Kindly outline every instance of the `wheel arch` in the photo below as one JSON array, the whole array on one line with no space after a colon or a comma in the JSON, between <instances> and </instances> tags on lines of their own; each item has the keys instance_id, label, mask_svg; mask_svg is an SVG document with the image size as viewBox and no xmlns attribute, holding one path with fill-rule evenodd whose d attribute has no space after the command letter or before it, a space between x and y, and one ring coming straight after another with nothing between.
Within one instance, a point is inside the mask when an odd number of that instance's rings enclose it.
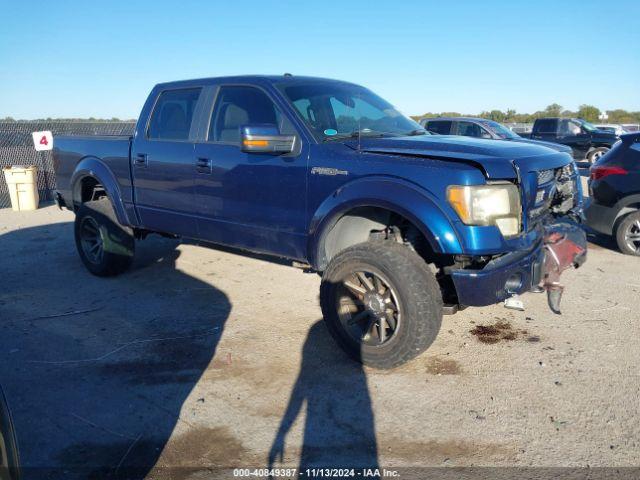
<instances>
[{"instance_id":1,"label":"wheel arch","mask_svg":"<svg viewBox=\"0 0 640 480\"><path fill-rule=\"evenodd\" d=\"M616 216L613 223L614 236L619 224L625 216L636 211L640 210L640 194L636 194L625 197L617 202L615 207L617 211Z\"/></svg>"},{"instance_id":2,"label":"wheel arch","mask_svg":"<svg viewBox=\"0 0 640 480\"><path fill-rule=\"evenodd\" d=\"M72 199L74 211L83 203L93 198L96 188L99 187L104 191L104 196L107 196L113 207L118 221L122 225L131 225L124 206L118 184L113 174L106 164L98 158L89 156L82 159L77 165L70 182Z\"/></svg>"},{"instance_id":3,"label":"wheel arch","mask_svg":"<svg viewBox=\"0 0 640 480\"><path fill-rule=\"evenodd\" d=\"M323 270L333 256L343 249L362 241L366 241L371 230L379 230L383 226L388 226L389 217L404 219L423 236L432 252L436 254L462 252L462 247L451 221L437 205L436 201L429 193L406 181L387 177L377 178L368 177L343 186L326 199L315 212L310 225L308 255L311 265L318 270Z\"/></svg>"}]
</instances>

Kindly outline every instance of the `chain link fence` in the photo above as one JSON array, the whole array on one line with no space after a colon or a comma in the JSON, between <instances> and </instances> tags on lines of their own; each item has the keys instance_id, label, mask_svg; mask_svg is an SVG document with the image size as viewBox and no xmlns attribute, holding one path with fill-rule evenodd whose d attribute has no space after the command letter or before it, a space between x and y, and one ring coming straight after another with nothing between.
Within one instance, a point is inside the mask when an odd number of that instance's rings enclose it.
<instances>
[{"instance_id":1,"label":"chain link fence","mask_svg":"<svg viewBox=\"0 0 640 480\"><path fill-rule=\"evenodd\" d=\"M38 121L36 122L0 122L0 168L9 167L16 165L28 166L35 165L38 170L37 184L41 202L53 200L53 192L56 187L56 183L51 151L36 152L33 143L32 132L49 130L53 133L55 145L55 137L61 135L132 135L135 128L135 122L88 122ZM10 200L8 188L3 175L0 179L0 208L10 207Z\"/></svg>"}]
</instances>

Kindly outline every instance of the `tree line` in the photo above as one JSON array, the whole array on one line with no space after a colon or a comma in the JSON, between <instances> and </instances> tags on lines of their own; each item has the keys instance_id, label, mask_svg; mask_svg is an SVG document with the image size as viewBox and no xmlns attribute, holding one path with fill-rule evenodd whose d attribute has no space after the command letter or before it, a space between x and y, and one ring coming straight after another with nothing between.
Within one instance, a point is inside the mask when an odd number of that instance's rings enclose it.
<instances>
[{"instance_id":1,"label":"tree line","mask_svg":"<svg viewBox=\"0 0 640 480\"><path fill-rule=\"evenodd\" d=\"M547 117L574 117L581 118L590 122L599 123L602 111L593 105L582 104L577 111L567 110L557 103L553 103L543 110L532 113L518 113L512 109L504 111L499 110L483 111L478 114L462 114L458 112L446 112L434 113L430 112L420 115L411 117L416 120L424 118L469 116L489 119L502 123L533 123L536 118ZM17 120L11 117L0 118L1 122L28 122L32 121L47 122L57 121L62 122L135 122L136 118L123 120L116 117L108 119L91 117L87 118L42 118L30 120ZM607 123L620 124L632 123L640 124L640 111L629 111L622 109L605 111L608 116Z\"/></svg>"},{"instance_id":2,"label":"tree line","mask_svg":"<svg viewBox=\"0 0 640 480\"><path fill-rule=\"evenodd\" d=\"M600 116L603 112L595 106L586 104L581 105L577 111L566 110L560 105L555 103L546 107L544 110L533 113L517 113L514 109L509 109L505 111L498 110L484 111L476 115L461 114L457 112L426 113L419 116L412 116L413 119L418 120L424 118L465 116L485 118L502 123L533 123L537 118L546 117L568 117L581 118L587 121L595 123L601 123ZM631 112L621 109L605 111L608 117L605 123L622 124L633 123L637 124L640 123L640 111Z\"/></svg>"}]
</instances>

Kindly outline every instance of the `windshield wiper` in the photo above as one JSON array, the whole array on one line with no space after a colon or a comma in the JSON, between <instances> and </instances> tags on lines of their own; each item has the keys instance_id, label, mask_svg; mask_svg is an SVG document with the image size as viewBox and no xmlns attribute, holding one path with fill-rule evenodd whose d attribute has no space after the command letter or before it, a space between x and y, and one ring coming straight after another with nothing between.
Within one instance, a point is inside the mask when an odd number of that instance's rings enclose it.
<instances>
[{"instance_id":1,"label":"windshield wiper","mask_svg":"<svg viewBox=\"0 0 640 480\"><path fill-rule=\"evenodd\" d=\"M360 131L356 130L348 134L335 135L331 136L325 137L323 141L343 140L346 139L362 137L371 138L382 137L386 135L393 135L395 134L384 132L379 132L370 130L366 130Z\"/></svg>"}]
</instances>

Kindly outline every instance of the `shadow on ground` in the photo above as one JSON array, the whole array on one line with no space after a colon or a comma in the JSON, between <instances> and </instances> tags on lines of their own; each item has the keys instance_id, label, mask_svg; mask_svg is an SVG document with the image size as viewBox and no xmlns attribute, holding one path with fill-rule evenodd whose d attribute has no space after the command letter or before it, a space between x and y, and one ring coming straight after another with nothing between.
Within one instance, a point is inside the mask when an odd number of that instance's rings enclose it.
<instances>
[{"instance_id":1,"label":"shadow on ground","mask_svg":"<svg viewBox=\"0 0 640 480\"><path fill-rule=\"evenodd\" d=\"M3 333L0 337L0 381L5 389L14 414L25 478L143 478L156 463L179 418L184 402L213 358L231 308L229 300L223 292L174 268L179 254L177 241L155 238L139 243L134 267L121 277L104 279L93 277L84 269L75 251L70 222L18 230L0 235L0 250L4 258L0 266L0 315Z\"/></svg>"},{"instance_id":2,"label":"shadow on ground","mask_svg":"<svg viewBox=\"0 0 640 480\"><path fill-rule=\"evenodd\" d=\"M206 456L179 472L163 471L168 450L172 456L196 457L173 447L169 441L178 422L184 422L188 431L198 437L198 444L184 447L200 451L203 444L223 461L232 462L234 445L226 436L217 437L183 412L186 400L213 359L232 306L224 292L176 268L180 242L153 236L138 244L134 265L129 272L114 278L96 278L86 271L75 250L70 222L15 230L0 235L0 250L5 258L0 264L0 318L3 330L0 339L0 380L13 410L25 478L76 479L141 479L154 474L187 475L215 460ZM346 357L332 340L321 320L311 326L304 344L300 370L268 456L272 464L284 459L288 465L298 461L301 467L378 467L378 458L373 411L364 367ZM288 435L297 419L305 417L302 443Z\"/></svg>"},{"instance_id":3,"label":"shadow on ground","mask_svg":"<svg viewBox=\"0 0 640 480\"><path fill-rule=\"evenodd\" d=\"M303 349L303 356L300 369L268 458L270 469L287 458L286 438L294 423L304 410L305 415L303 441L299 457L299 471L309 468L327 467L336 468L378 468L378 459L373 410L365 373L362 365L350 360L336 348L326 348L332 341L321 319L310 328Z\"/></svg>"}]
</instances>

